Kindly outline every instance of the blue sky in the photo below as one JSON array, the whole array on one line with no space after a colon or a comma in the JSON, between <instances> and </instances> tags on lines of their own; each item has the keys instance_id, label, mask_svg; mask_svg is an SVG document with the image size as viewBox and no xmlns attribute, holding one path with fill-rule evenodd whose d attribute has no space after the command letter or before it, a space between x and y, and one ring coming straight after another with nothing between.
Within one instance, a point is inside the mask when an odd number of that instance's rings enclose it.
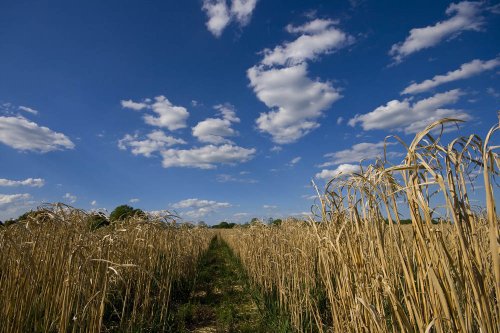
<instances>
[{"instance_id":1,"label":"blue sky","mask_svg":"<svg viewBox=\"0 0 500 333\"><path fill-rule=\"evenodd\" d=\"M359 160L380 155L383 137L394 133L410 141L414 133L433 120L446 116L467 119L467 124L447 137L473 133L483 136L496 123L500 99L500 8L496 2L399 1L274 1L270 0L164 1L88 1L78 3L65 1L4 1L0 3L0 219L11 218L43 202L63 202L85 209L112 208L127 203L148 211L173 210L190 220L246 222L249 218L292 215L310 211L311 178L321 185L336 172L353 170Z\"/></svg>"}]
</instances>

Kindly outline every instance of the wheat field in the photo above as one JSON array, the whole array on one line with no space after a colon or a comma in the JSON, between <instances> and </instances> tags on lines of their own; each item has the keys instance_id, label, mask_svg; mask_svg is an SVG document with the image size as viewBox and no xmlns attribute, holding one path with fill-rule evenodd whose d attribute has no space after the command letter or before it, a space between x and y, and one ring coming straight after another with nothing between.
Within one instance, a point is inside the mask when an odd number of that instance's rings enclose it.
<instances>
[{"instance_id":1,"label":"wheat field","mask_svg":"<svg viewBox=\"0 0 500 333\"><path fill-rule=\"evenodd\" d=\"M500 332L500 266L499 223L493 189L500 162L492 139L499 127L494 127L483 140L475 135L458 138L448 143L442 142L443 127L457 121L444 118L418 134L409 145L394 137L407 151L400 164L392 165L383 160L362 168L360 172L332 179L324 190L316 187L318 198L309 220L288 219L278 226L259 224L225 230L193 227L142 217L135 217L94 230L88 224L89 213L61 205L47 206L20 222L0 229L0 332L37 332L170 331L172 300L180 286L196 279L196 264L216 234L226 242L237 257L249 279L250 286L275 303L288 319L292 332ZM485 209L475 209L469 195L475 177L482 177L486 201ZM401 221L403 210L408 211L411 221Z\"/></svg>"}]
</instances>

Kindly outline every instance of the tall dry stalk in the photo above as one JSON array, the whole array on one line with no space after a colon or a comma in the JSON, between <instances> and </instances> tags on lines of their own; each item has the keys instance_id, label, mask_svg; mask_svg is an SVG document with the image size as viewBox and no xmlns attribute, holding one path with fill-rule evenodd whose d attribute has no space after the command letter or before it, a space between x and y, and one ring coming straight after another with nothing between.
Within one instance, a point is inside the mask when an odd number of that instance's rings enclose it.
<instances>
[{"instance_id":1,"label":"tall dry stalk","mask_svg":"<svg viewBox=\"0 0 500 333\"><path fill-rule=\"evenodd\" d=\"M406 148L406 156L400 165L390 165L385 161L379 161L352 175L338 177L329 183L324 194L319 199L318 215L320 223L311 218L307 226L293 221L284 223L281 227L258 227L222 233L224 237L240 257L255 284L269 295L274 295L282 308L286 310L296 331L348 332L500 332L499 294L500 290L499 225L491 178L499 171L499 158L490 142L498 126L494 127L483 142L477 135L458 138L446 145L442 143L443 127L458 120L444 119L434 123L418 134L409 145L395 137ZM486 213L474 211L469 198L471 177L478 169L483 173L486 195ZM405 205L408 209L412 224L403 225L400 217Z\"/></svg>"},{"instance_id":2,"label":"tall dry stalk","mask_svg":"<svg viewBox=\"0 0 500 333\"><path fill-rule=\"evenodd\" d=\"M185 279L192 279L198 257L207 247L212 236L208 230L178 228L160 222L132 219L93 231L89 230L87 223L88 216L85 212L60 206L49 209L44 209L24 222L0 229L0 332L80 332L165 330L168 322L169 308L173 285Z\"/></svg>"}]
</instances>

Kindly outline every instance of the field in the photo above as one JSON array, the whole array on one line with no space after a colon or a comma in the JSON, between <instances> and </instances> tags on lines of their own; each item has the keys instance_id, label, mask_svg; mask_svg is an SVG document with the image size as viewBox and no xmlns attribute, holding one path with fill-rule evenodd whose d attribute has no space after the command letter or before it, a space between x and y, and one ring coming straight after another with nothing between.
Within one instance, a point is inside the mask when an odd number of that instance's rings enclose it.
<instances>
[{"instance_id":1,"label":"field","mask_svg":"<svg viewBox=\"0 0 500 333\"><path fill-rule=\"evenodd\" d=\"M474 135L457 139L447 144L441 143L440 126L450 120L442 120L416 135L400 165L389 165L382 160L358 173L333 179L325 189L318 189L317 204L308 220L287 219L277 226L254 223L247 227L219 230L177 223L171 218L161 219L144 216L135 216L98 228L89 224L91 213L60 205L47 206L29 215L22 221L0 229L0 331L7 332L394 332L500 332L500 271L499 222L493 188L500 161L490 140L497 127L483 140ZM484 209L475 209L470 200L470 185L474 176L482 177L486 200ZM404 206L409 212L411 223L402 223L399 213Z\"/></svg>"}]
</instances>

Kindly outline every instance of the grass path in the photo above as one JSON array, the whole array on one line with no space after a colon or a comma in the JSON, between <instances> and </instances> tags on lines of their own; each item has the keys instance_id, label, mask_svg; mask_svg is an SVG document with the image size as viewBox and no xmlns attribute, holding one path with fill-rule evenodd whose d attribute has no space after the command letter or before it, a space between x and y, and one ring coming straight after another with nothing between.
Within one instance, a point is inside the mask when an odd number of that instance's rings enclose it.
<instances>
[{"instance_id":1,"label":"grass path","mask_svg":"<svg viewBox=\"0 0 500 333\"><path fill-rule=\"evenodd\" d=\"M177 332L195 332L199 333L218 332L246 332L250 333L267 332L277 331L269 326L274 322L266 312L258 296L249 286L248 281L240 264L226 243L218 237L213 239L208 250L201 259L198 268L198 276L188 301L183 304L178 305L175 319Z\"/></svg>"}]
</instances>

